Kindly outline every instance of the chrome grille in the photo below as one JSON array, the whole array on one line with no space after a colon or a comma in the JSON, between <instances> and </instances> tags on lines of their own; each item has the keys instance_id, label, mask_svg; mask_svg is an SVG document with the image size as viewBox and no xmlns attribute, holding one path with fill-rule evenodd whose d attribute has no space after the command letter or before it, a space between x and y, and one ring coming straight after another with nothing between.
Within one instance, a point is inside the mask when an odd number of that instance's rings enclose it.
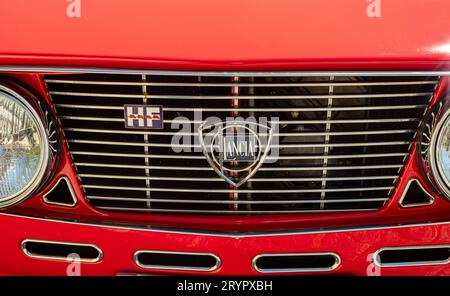
<instances>
[{"instance_id":1,"label":"chrome grille","mask_svg":"<svg viewBox=\"0 0 450 296\"><path fill-rule=\"evenodd\" d=\"M57 74L44 77L58 114L80 179L87 198L93 206L104 210L167 213L212 214L277 214L288 213L375 210L384 205L391 195L409 152L417 127L439 80L437 76L397 76L382 75L350 76L337 73L333 76L317 75L256 75L185 73L170 72L154 74ZM171 137L179 130L170 128L176 116L183 116L192 123L202 123L192 115L195 109L202 109L203 117L214 116L224 119L238 115L244 117L252 116L279 117L279 141L280 155L276 163L265 163L249 181L237 189L230 186L214 172L201 152L189 152L175 153L171 148ZM123 104L164 105L164 130L133 130L124 128ZM186 133L193 137L198 136L194 127Z\"/></svg>"}]
</instances>

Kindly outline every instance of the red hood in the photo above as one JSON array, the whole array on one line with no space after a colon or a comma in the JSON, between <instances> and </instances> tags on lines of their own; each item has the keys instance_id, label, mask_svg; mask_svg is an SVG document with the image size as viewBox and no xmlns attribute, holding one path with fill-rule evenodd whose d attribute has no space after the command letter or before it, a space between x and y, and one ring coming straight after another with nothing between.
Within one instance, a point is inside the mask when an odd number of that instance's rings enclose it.
<instances>
[{"instance_id":1,"label":"red hood","mask_svg":"<svg viewBox=\"0 0 450 296\"><path fill-rule=\"evenodd\" d=\"M81 0L81 18L69 18L66 14L67 1L44 0L34 1L16 0L0 2L0 64L13 64L117 66L150 65L145 63L153 62L155 67L170 67L170 62L188 67L195 65L214 65L225 68L240 68L250 65L297 65L310 62L336 63L340 62L415 61L418 69L425 65L448 67L450 59L450 0L381 0L381 18L369 18L365 12L370 2L363 0L230 0L224 1L202 0L189 1L181 0L130 0L124 1L108 0Z\"/></svg>"}]
</instances>

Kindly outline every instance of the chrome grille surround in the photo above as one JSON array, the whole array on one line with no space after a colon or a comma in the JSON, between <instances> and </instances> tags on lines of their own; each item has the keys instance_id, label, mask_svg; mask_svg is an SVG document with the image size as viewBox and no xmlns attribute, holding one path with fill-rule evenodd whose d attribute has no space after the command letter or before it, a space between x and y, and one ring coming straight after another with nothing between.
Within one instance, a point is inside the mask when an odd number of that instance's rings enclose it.
<instances>
[{"instance_id":1,"label":"chrome grille surround","mask_svg":"<svg viewBox=\"0 0 450 296\"><path fill-rule=\"evenodd\" d=\"M407 158L416 130L439 79L439 76L411 75L367 74L356 76L340 73L325 75L302 73L278 74L259 72L254 75L234 73L191 73L185 72L131 73L109 72L60 75L46 75L45 80L60 119L78 174L87 197L93 206L102 210L191 214L270 214L376 210L388 201ZM274 113L280 117L279 139L280 157L276 163L263 165L252 179L238 189L232 188L209 167L202 153L174 153L171 149L171 136L179 130L169 128L175 116L181 115L192 121L193 110L202 109L205 118L212 115L224 118L238 114L244 117L251 115L272 117ZM124 129L123 104L164 105L165 128L161 130L128 130ZM193 128L189 134L197 136Z\"/></svg>"}]
</instances>

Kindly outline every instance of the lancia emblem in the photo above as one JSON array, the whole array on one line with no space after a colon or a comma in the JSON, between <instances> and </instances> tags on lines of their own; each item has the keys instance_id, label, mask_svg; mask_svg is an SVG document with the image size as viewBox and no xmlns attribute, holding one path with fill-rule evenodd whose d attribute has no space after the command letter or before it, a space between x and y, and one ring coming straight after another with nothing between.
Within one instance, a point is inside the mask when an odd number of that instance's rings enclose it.
<instances>
[{"instance_id":1,"label":"lancia emblem","mask_svg":"<svg viewBox=\"0 0 450 296\"><path fill-rule=\"evenodd\" d=\"M124 105L125 128L136 129L163 129L163 111L162 106L136 105Z\"/></svg>"},{"instance_id":2,"label":"lancia emblem","mask_svg":"<svg viewBox=\"0 0 450 296\"><path fill-rule=\"evenodd\" d=\"M214 123L209 123L205 122L199 127L198 132L199 140L204 154L208 162L218 175L222 177L227 182L235 187L239 187L251 178L261 166L268 154L272 140L272 128L254 122L234 121L229 123L218 122ZM264 142L261 137L256 131L258 129L264 133Z\"/></svg>"}]
</instances>

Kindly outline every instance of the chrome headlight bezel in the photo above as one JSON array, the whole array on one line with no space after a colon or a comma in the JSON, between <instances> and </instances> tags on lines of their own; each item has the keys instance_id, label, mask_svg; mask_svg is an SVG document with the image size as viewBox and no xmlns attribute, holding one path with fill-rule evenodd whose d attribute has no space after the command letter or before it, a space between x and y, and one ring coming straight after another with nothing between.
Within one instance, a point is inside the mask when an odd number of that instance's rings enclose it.
<instances>
[{"instance_id":1,"label":"chrome headlight bezel","mask_svg":"<svg viewBox=\"0 0 450 296\"><path fill-rule=\"evenodd\" d=\"M417 143L417 152L419 173L422 175L424 181L440 196L450 201L450 179L447 180L438 159L437 146L442 138L441 135L444 127L448 124L450 129L450 97L447 96L440 99L430 108L425 116L418 134Z\"/></svg>"},{"instance_id":2,"label":"chrome headlight bezel","mask_svg":"<svg viewBox=\"0 0 450 296\"><path fill-rule=\"evenodd\" d=\"M430 147L430 162L431 170L433 174L438 185L445 194L446 196L450 198L450 179L447 178L443 170L443 164L438 151L440 144L443 139L443 135L442 135L444 128L450 128L450 107L442 116L440 121L436 125L434 134L432 137Z\"/></svg>"},{"instance_id":3,"label":"chrome headlight bezel","mask_svg":"<svg viewBox=\"0 0 450 296\"><path fill-rule=\"evenodd\" d=\"M48 172L51 161L48 130L47 128L45 115L39 107L36 101L34 105L33 105L31 100L28 100L16 91L9 87L3 84L0 84L0 94L13 101L26 111L28 115L38 129L42 143L40 151L40 157L37 169L32 178L21 190L6 198L0 200L0 208L8 207L16 204L31 196L41 184L45 176Z\"/></svg>"}]
</instances>

